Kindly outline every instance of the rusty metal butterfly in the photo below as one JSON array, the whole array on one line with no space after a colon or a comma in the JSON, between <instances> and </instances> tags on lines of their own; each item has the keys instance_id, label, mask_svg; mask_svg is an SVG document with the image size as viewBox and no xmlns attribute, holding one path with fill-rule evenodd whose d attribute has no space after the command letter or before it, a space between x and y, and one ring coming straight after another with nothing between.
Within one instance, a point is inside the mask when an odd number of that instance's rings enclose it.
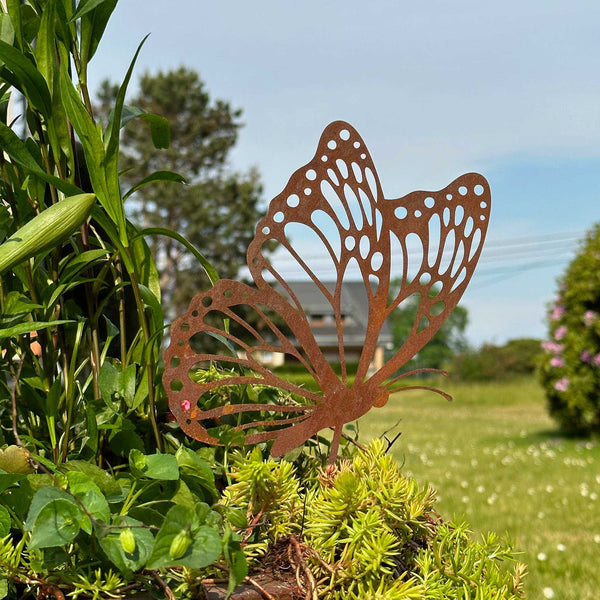
<instances>
[{"instance_id":1,"label":"rusty metal butterfly","mask_svg":"<svg viewBox=\"0 0 600 600\"><path fill-rule=\"evenodd\" d=\"M335 459L344 424L359 418L371 408L385 406L393 383L416 372L392 376L432 338L458 303L474 271L482 249L490 214L490 193L487 181L480 174L466 173L438 192L416 191L397 199L385 199L378 176L362 137L347 123L338 121L326 126L313 159L293 174L283 192L272 200L267 215L260 221L247 253L247 264L255 286L232 280L219 280L210 291L194 296L187 312L171 326L171 344L165 352L164 382L172 412L186 434L211 445L220 443L209 431L218 423L231 423L233 429L244 434L244 443L252 444L274 439L271 455L282 456L328 426L334 430L330 459ZM316 342L311 324L293 289L263 255L265 245L276 241L330 305L337 335L341 376L337 375ZM342 304L344 278L352 267L364 284L368 305L364 341L353 385L348 384L344 346L345 313ZM417 306L412 330L402 346L380 369L371 371L379 334L388 316L410 298ZM283 380L263 365L264 353L278 353L302 364L321 391L315 392ZM232 404L226 391L245 384L260 384L289 392L301 401L259 403L243 397ZM326 285L315 267L314 252L297 250L288 235L294 227L306 230L328 258L334 285ZM216 380L199 381L191 376L196 366L216 362L231 369ZM223 352L198 350L194 342L200 332L223 341ZM248 310L254 312L253 326L244 316ZM234 325L245 335L235 335L226 323ZM425 386L409 386L401 389L433 389Z\"/></svg>"}]
</instances>

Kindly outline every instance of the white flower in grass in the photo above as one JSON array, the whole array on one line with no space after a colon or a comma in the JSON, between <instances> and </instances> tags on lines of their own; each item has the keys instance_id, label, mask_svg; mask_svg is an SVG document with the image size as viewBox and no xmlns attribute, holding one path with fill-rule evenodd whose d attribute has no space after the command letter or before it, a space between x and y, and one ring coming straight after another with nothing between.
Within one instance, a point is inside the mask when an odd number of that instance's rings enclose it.
<instances>
[{"instance_id":1,"label":"white flower in grass","mask_svg":"<svg viewBox=\"0 0 600 600\"><path fill-rule=\"evenodd\" d=\"M541 511L537 514L538 519L543 519L545 517L545 513Z\"/></svg>"},{"instance_id":2,"label":"white flower in grass","mask_svg":"<svg viewBox=\"0 0 600 600\"><path fill-rule=\"evenodd\" d=\"M553 589L549 587L545 587L544 589L543 587L543 592L544 598L549 599L549 600L554 598L555 597L555 593Z\"/></svg>"},{"instance_id":3,"label":"white flower in grass","mask_svg":"<svg viewBox=\"0 0 600 600\"><path fill-rule=\"evenodd\" d=\"M566 550L566 546L564 544L560 543L556 545L556 547L558 551L564 552Z\"/></svg>"},{"instance_id":4,"label":"white flower in grass","mask_svg":"<svg viewBox=\"0 0 600 600\"><path fill-rule=\"evenodd\" d=\"M467 496L463 496L461 499L462 502L464 503L468 503L469 501L469 497Z\"/></svg>"},{"instance_id":5,"label":"white flower in grass","mask_svg":"<svg viewBox=\"0 0 600 600\"><path fill-rule=\"evenodd\" d=\"M593 539L595 543L600 544L600 534L596 534Z\"/></svg>"},{"instance_id":6,"label":"white flower in grass","mask_svg":"<svg viewBox=\"0 0 600 600\"><path fill-rule=\"evenodd\" d=\"M547 556L546 553L542 552L541 552L537 554L537 559L540 561L545 561L547 560Z\"/></svg>"},{"instance_id":7,"label":"white flower in grass","mask_svg":"<svg viewBox=\"0 0 600 600\"><path fill-rule=\"evenodd\" d=\"M589 498L594 501L598 499L598 494L594 492L590 494Z\"/></svg>"},{"instance_id":8,"label":"white flower in grass","mask_svg":"<svg viewBox=\"0 0 600 600\"><path fill-rule=\"evenodd\" d=\"M479 493L483 493L485 491L485 487L482 485L481 485L477 487L476 491Z\"/></svg>"},{"instance_id":9,"label":"white flower in grass","mask_svg":"<svg viewBox=\"0 0 600 600\"><path fill-rule=\"evenodd\" d=\"M461 480L460 486L464 489L468 488L469 486L468 482L464 480L462 482Z\"/></svg>"}]
</instances>

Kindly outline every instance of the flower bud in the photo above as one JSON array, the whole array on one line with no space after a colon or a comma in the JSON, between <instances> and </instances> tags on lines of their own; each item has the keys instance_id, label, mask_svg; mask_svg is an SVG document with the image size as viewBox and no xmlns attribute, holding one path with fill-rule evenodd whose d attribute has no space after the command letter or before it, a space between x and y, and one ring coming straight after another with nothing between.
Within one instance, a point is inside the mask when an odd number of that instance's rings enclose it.
<instances>
[{"instance_id":1,"label":"flower bud","mask_svg":"<svg viewBox=\"0 0 600 600\"><path fill-rule=\"evenodd\" d=\"M187 530L182 530L174 537L171 543L169 551L170 558L173 560L177 560L184 556L189 547L191 543L191 536Z\"/></svg>"},{"instance_id":2,"label":"flower bud","mask_svg":"<svg viewBox=\"0 0 600 600\"><path fill-rule=\"evenodd\" d=\"M135 537L131 528L126 528L121 531L119 537L120 543L123 550L126 554L134 554L136 547L136 542Z\"/></svg>"}]
</instances>

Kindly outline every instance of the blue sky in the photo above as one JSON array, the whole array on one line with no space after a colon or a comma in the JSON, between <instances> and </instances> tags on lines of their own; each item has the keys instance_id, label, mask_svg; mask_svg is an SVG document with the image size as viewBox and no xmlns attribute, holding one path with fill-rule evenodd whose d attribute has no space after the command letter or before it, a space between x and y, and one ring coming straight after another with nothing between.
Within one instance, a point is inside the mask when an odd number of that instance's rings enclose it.
<instances>
[{"instance_id":1,"label":"blue sky","mask_svg":"<svg viewBox=\"0 0 600 600\"><path fill-rule=\"evenodd\" d=\"M416 189L440 189L464 172L479 171L490 180L493 209L486 251L462 303L470 310L469 340L475 344L524 336L544 336L544 308L554 295L556 281L576 247L576 237L600 219L600 35L600 3L593 1L426 2L331 0L295 2L272 0L205 2L190 1L121 0L90 70L92 89L105 77L120 81L140 39L151 33L138 62L138 73L186 65L198 70L211 93L244 109L244 127L231 164L238 171L257 165L263 177L266 201L281 191L290 175L312 157L321 131L330 120L345 119L357 128L369 147L387 197L397 197Z\"/></svg>"}]
</instances>

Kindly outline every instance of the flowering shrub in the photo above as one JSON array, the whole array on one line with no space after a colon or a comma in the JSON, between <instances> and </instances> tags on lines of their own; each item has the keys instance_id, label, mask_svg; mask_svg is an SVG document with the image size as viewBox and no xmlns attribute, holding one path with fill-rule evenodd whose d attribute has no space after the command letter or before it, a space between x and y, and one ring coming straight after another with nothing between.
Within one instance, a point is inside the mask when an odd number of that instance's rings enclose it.
<instances>
[{"instance_id":1,"label":"flowering shrub","mask_svg":"<svg viewBox=\"0 0 600 600\"><path fill-rule=\"evenodd\" d=\"M560 282L559 291L549 311L549 329L550 339L541 343L544 353L539 372L542 384L545 388L551 414L567 432L588 434L600 430L600 224L589 233L580 251L570 264Z\"/></svg>"}]
</instances>

